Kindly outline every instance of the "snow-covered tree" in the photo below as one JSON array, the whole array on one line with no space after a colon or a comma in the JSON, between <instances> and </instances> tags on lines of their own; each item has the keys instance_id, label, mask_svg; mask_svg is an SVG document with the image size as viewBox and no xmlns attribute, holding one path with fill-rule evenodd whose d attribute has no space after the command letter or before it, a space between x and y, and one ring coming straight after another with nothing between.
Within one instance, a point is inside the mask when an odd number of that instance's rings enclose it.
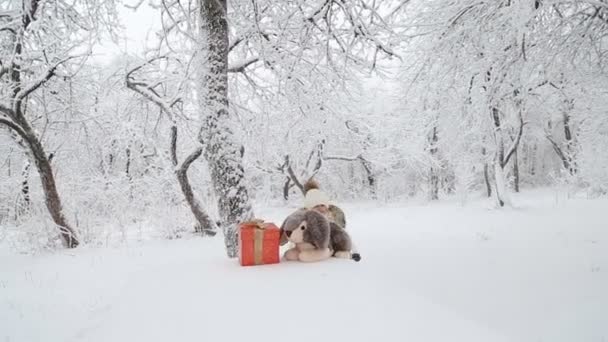
<instances>
[{"instance_id":1,"label":"snow-covered tree","mask_svg":"<svg viewBox=\"0 0 608 342\"><path fill-rule=\"evenodd\" d=\"M64 245L71 248L79 244L75 229L66 218L57 187L51 163L51 156L43 145L43 137L45 126L40 127L34 123L46 120L39 105L41 101L37 96L40 89L54 79L69 80L79 69L84 60L90 53L90 45L102 32L102 23L109 23L113 16L113 1L77 1L71 4L59 1L30 0L0 2L0 79L2 86L0 90L0 123L11 130L16 142L23 147L36 166L44 192L46 205L54 223L58 226Z\"/></svg>"}]
</instances>

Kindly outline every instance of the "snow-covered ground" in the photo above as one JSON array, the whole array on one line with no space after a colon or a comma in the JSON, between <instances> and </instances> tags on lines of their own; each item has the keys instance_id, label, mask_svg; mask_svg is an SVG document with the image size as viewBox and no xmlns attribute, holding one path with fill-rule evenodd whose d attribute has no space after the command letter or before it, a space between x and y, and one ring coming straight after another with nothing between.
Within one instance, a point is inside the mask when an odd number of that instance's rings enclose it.
<instances>
[{"instance_id":1,"label":"snow-covered ground","mask_svg":"<svg viewBox=\"0 0 608 342\"><path fill-rule=\"evenodd\" d=\"M194 237L171 241L132 242L122 247L86 248L33 256L3 253L0 260L0 341L303 341L537 341L558 342L608 341L608 200L569 200L544 192L515 197L516 209L492 210L484 201L462 205L452 201L433 204L345 204L349 227L364 258L360 263L336 259L316 264L286 263L244 268L224 256L221 237L206 239ZM290 208L260 208L257 214L278 222L289 212Z\"/></svg>"}]
</instances>

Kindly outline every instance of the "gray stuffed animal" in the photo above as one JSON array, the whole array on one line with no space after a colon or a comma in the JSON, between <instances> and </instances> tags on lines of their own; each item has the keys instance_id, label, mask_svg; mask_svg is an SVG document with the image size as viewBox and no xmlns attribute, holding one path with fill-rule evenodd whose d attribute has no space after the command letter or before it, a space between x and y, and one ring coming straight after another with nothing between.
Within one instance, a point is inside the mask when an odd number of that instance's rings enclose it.
<instances>
[{"instance_id":1,"label":"gray stuffed animal","mask_svg":"<svg viewBox=\"0 0 608 342\"><path fill-rule=\"evenodd\" d=\"M335 223L328 220L326 216L315 210L303 209L299 209L286 218L281 227L281 246L291 241L296 246L286 251L284 256L288 260L298 260L304 262L315 262L327 259L332 256L360 261L360 254L352 251L352 242L350 236L345 230Z\"/></svg>"}]
</instances>

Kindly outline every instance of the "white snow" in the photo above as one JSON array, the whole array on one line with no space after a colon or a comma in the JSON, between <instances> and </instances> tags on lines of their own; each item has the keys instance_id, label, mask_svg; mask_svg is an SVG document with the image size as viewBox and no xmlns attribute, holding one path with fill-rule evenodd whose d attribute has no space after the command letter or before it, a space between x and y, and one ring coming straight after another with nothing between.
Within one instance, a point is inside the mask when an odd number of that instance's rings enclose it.
<instances>
[{"instance_id":1,"label":"white snow","mask_svg":"<svg viewBox=\"0 0 608 342\"><path fill-rule=\"evenodd\" d=\"M0 259L0 341L147 341L484 341L578 341L608 341L608 200L566 199L547 192L513 196L518 208L497 210L490 208L485 200L463 206L449 201L436 204L392 204L364 203L344 205L349 226L363 258L360 263L336 259L316 264L285 263L244 268L224 255L222 237L136 242L121 247L87 248L35 256L19 255L3 252ZM257 208L258 215L279 222L291 208Z\"/></svg>"}]
</instances>

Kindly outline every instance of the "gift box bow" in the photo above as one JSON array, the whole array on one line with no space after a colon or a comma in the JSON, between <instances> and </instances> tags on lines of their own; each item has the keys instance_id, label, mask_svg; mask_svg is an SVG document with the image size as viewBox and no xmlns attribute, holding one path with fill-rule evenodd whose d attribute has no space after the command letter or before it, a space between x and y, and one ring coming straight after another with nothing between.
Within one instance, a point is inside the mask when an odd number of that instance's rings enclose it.
<instances>
[{"instance_id":1,"label":"gift box bow","mask_svg":"<svg viewBox=\"0 0 608 342\"><path fill-rule=\"evenodd\" d=\"M253 227L257 229L265 230L266 228L264 224L266 222L262 219L251 219L253 220L243 222L240 224L244 225L242 226Z\"/></svg>"}]
</instances>

